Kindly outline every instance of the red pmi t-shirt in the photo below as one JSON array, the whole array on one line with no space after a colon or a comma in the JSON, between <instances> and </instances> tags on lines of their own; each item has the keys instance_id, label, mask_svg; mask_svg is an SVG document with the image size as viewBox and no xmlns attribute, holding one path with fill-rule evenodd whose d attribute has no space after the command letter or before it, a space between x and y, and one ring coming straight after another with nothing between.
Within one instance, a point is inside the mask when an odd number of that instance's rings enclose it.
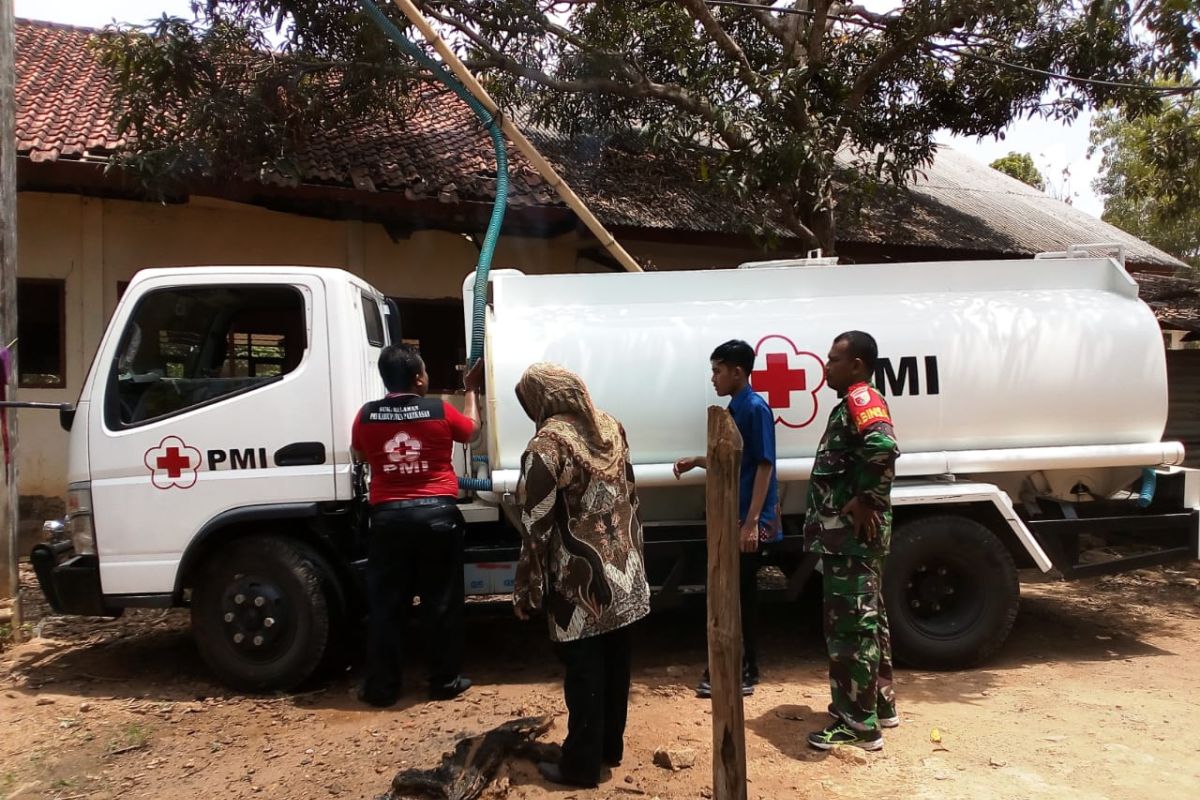
<instances>
[{"instance_id":1,"label":"red pmi t-shirt","mask_svg":"<svg viewBox=\"0 0 1200 800\"><path fill-rule=\"evenodd\" d=\"M469 442L474 432L474 423L443 400L399 393L368 403L362 407L354 422L352 430L352 447L370 466L370 503L374 505L390 501L439 496L456 497L458 493L457 479L452 467L452 442Z\"/></svg>"}]
</instances>

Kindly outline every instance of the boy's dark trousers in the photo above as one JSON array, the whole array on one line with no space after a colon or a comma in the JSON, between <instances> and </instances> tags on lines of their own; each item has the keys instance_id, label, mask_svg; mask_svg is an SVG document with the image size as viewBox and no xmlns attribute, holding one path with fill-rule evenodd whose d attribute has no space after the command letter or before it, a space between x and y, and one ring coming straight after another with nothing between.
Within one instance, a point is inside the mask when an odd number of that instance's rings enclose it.
<instances>
[{"instance_id":1,"label":"boy's dark trousers","mask_svg":"<svg viewBox=\"0 0 1200 800\"><path fill-rule=\"evenodd\" d=\"M743 669L757 679L758 667L757 641L759 608L758 573L763 565L763 553L761 548L753 553L741 553L739 563L740 568L739 587L743 650Z\"/></svg>"},{"instance_id":2,"label":"boy's dark trousers","mask_svg":"<svg viewBox=\"0 0 1200 800\"><path fill-rule=\"evenodd\" d=\"M431 687L446 686L459 676L463 650L463 609L464 605L463 544L465 522L460 511L449 498L445 502L409 507L388 502L372 508L367 573L367 586L369 607L367 669L362 693L376 703L390 703L400 694L403 662L403 641L414 596L419 596L426 637L428 676Z\"/></svg>"},{"instance_id":3,"label":"boy's dark trousers","mask_svg":"<svg viewBox=\"0 0 1200 800\"><path fill-rule=\"evenodd\" d=\"M626 724L630 681L631 645L630 625L604 634L572 641L554 643L554 649L565 667L564 692L568 713L568 731L562 747L561 772L567 779L580 784L589 785L598 783L603 765L617 766L623 758L623 739Z\"/></svg>"}]
</instances>

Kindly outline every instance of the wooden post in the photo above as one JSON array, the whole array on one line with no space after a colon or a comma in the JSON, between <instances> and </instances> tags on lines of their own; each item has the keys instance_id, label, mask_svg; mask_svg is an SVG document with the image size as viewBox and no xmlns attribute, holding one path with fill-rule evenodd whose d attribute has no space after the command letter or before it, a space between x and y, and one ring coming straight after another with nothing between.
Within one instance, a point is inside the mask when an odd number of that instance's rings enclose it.
<instances>
[{"instance_id":1,"label":"wooden post","mask_svg":"<svg viewBox=\"0 0 1200 800\"><path fill-rule=\"evenodd\" d=\"M709 671L712 688L713 746L713 800L746 800L747 792L743 696L741 692L742 660L742 635L740 614L738 505L739 477L743 441L727 409L712 405L708 410L707 479L706 490L708 571L707 595Z\"/></svg>"},{"instance_id":2,"label":"wooden post","mask_svg":"<svg viewBox=\"0 0 1200 800\"><path fill-rule=\"evenodd\" d=\"M15 97L15 38L13 0L0 0L0 340L0 347L9 345L17 336L16 304L17 272ZM7 413L12 462L4 471L3 514L0 518L0 598L13 598L13 640L19 639L21 618L17 556L18 544L18 502L16 450L16 411L10 408ZM15 357L7 385L6 397L12 401L17 385Z\"/></svg>"}]
</instances>

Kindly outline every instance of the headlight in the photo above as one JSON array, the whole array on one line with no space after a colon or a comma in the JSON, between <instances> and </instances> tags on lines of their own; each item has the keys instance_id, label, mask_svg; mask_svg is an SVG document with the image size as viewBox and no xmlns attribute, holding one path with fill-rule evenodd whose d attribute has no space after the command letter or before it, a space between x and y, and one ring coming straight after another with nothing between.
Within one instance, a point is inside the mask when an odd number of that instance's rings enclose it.
<instances>
[{"instance_id":1,"label":"headlight","mask_svg":"<svg viewBox=\"0 0 1200 800\"><path fill-rule=\"evenodd\" d=\"M81 555L96 555L95 537L93 524L90 482L72 483L68 488L66 515L66 531L73 543L75 553Z\"/></svg>"}]
</instances>

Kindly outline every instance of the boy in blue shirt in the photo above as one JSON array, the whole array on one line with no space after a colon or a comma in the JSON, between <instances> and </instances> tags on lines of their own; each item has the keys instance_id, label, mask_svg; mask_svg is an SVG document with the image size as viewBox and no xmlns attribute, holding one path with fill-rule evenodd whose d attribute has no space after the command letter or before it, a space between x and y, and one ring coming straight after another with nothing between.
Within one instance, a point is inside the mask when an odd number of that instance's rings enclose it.
<instances>
[{"instance_id":1,"label":"boy in blue shirt","mask_svg":"<svg viewBox=\"0 0 1200 800\"><path fill-rule=\"evenodd\" d=\"M749 696L760 679L757 658L758 572L761 565L762 546L779 541L782 537L778 503L774 415L768 404L751 386L749 379L754 367L755 351L746 341L730 340L717 347L711 355L712 383L718 396L730 397L729 409L743 440L743 448L739 484L739 523L742 554L740 561L740 590L743 649L742 693ZM706 457L684 457L674 464L674 473L677 478L694 468L706 468ZM700 697L712 696L708 670L696 688Z\"/></svg>"}]
</instances>

